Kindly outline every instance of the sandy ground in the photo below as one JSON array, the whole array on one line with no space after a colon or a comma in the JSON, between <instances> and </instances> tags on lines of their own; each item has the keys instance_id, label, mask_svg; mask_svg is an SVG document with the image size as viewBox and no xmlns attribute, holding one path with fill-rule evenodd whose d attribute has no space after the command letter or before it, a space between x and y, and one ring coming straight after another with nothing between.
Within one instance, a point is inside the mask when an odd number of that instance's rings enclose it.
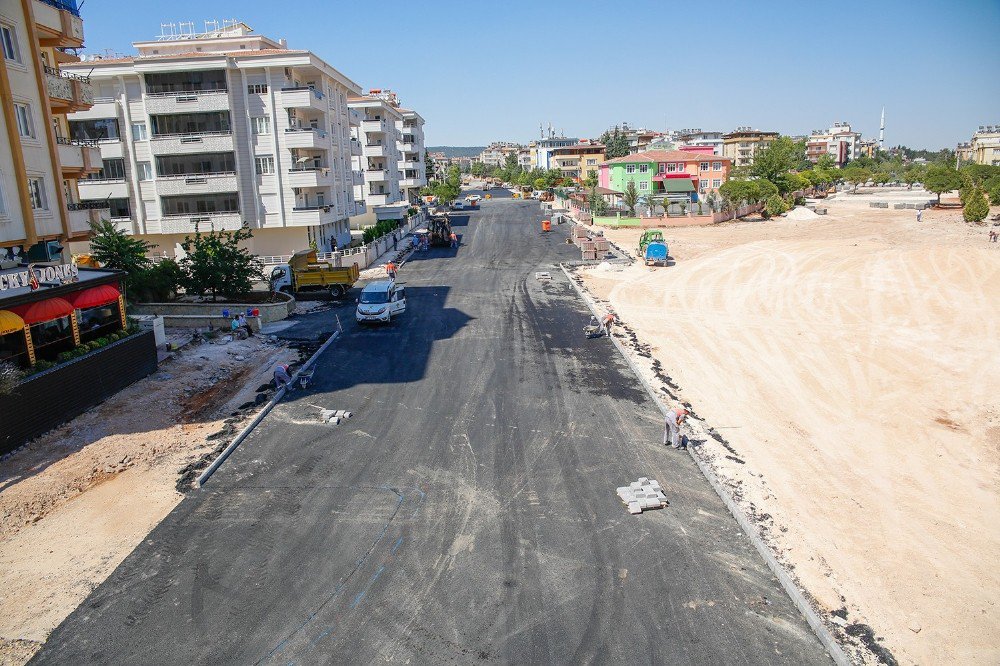
<instances>
[{"instance_id":1,"label":"sandy ground","mask_svg":"<svg viewBox=\"0 0 1000 666\"><path fill-rule=\"evenodd\" d=\"M987 243L988 228L966 225L957 211L926 211L919 225L913 210L871 209L867 201L911 197L905 193L840 196L828 202L829 215L667 230L666 237L674 264L664 268L600 266L582 271L588 289L620 315L633 350L669 399L690 403L699 419L691 425L696 454L708 459L859 661L913 663L1000 663L1000 473L1000 244ZM620 229L606 235L633 252L640 232Z\"/></svg>"},{"instance_id":2,"label":"sandy ground","mask_svg":"<svg viewBox=\"0 0 1000 666\"><path fill-rule=\"evenodd\" d=\"M253 412L256 389L269 380L274 365L299 358L297 351L265 342L260 336L227 344L194 343L161 364L158 371L77 418L8 456L0 464L0 635L0 664L25 664L51 632L111 572L183 497L178 490L196 467L227 441L224 435L205 440L216 433L228 434Z\"/></svg>"}]
</instances>

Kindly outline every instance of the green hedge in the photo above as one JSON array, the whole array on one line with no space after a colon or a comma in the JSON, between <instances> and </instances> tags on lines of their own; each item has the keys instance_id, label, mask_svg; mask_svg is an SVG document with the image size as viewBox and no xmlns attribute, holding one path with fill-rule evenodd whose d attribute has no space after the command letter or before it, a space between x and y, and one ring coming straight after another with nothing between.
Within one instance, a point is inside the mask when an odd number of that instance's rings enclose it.
<instances>
[{"instance_id":1,"label":"green hedge","mask_svg":"<svg viewBox=\"0 0 1000 666\"><path fill-rule=\"evenodd\" d=\"M32 368L24 374L29 375L49 369L57 365L74 359L109 345L136 333L140 330L137 326L131 324L128 328L80 345L71 350L57 354L56 361L38 360Z\"/></svg>"}]
</instances>

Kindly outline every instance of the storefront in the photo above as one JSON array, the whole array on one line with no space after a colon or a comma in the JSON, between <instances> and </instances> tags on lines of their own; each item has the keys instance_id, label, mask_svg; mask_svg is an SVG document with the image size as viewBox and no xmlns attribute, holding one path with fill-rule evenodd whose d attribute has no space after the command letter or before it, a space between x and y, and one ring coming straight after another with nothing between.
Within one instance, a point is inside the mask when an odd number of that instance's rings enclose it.
<instances>
[{"instance_id":1,"label":"storefront","mask_svg":"<svg viewBox=\"0 0 1000 666\"><path fill-rule=\"evenodd\" d=\"M121 273L113 270L80 268L71 264L58 265L30 265L0 271L0 362L6 361L26 369L41 361L56 361L62 353L71 351L87 343L115 333L125 328L124 298L121 292Z\"/></svg>"}]
</instances>

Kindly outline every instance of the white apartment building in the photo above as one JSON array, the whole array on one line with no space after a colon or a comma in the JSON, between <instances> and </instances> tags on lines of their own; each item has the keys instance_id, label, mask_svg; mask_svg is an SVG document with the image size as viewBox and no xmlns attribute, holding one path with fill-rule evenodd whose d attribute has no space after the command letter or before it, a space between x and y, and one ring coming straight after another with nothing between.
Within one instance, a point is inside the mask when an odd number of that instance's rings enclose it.
<instances>
[{"instance_id":1,"label":"white apartment building","mask_svg":"<svg viewBox=\"0 0 1000 666\"><path fill-rule=\"evenodd\" d=\"M493 142L480 153L478 160L488 167L502 167L506 159L507 155L512 153L516 155L521 148L520 144L509 142Z\"/></svg>"},{"instance_id":2,"label":"white apartment building","mask_svg":"<svg viewBox=\"0 0 1000 666\"><path fill-rule=\"evenodd\" d=\"M370 211L372 207L399 203L403 196L400 189L401 177L400 173L403 114L389 100L371 95L365 96L354 95L348 99L350 110L358 112L360 121L357 126L352 128L353 135L361 149L361 154L353 157L353 168L363 174L363 182L355 185L354 194L356 200L363 201Z\"/></svg>"},{"instance_id":3,"label":"white apartment building","mask_svg":"<svg viewBox=\"0 0 1000 666\"><path fill-rule=\"evenodd\" d=\"M0 0L0 45L2 52L0 63L0 160L0 268L26 260L34 262L68 261L68 252L61 251L65 241L88 238L91 223L99 218L99 211L78 202L77 179L100 168L100 156L95 143L69 140L66 113L88 108L93 99L93 88L85 76L72 76L65 71L64 66L79 60L74 51L83 45L83 26L75 0Z\"/></svg>"},{"instance_id":4,"label":"white apartment building","mask_svg":"<svg viewBox=\"0 0 1000 666\"><path fill-rule=\"evenodd\" d=\"M969 142L967 152L972 161L978 164L1000 166L1000 126L987 125L989 126L980 126Z\"/></svg>"},{"instance_id":5,"label":"white apartment building","mask_svg":"<svg viewBox=\"0 0 1000 666\"><path fill-rule=\"evenodd\" d=\"M94 58L64 67L69 71L89 74L97 90L93 108L70 115L70 137L99 142L103 168L79 184L81 200L110 202L110 218L126 230L155 244L158 252L175 257L185 236L200 230L233 230L247 224L254 234L248 248L257 255L287 254L315 244L328 249L334 240L342 247L350 242L349 217L363 211L353 195L362 178L351 167L352 156L359 156L362 148L353 142L347 97L359 94L360 86L309 51L288 49L285 44L254 33L246 24L226 21L221 29L213 22L202 32L169 30L157 40L133 43L138 55L118 58Z\"/></svg>"},{"instance_id":6,"label":"white apartment building","mask_svg":"<svg viewBox=\"0 0 1000 666\"><path fill-rule=\"evenodd\" d=\"M416 203L420 201L420 190L427 185L425 157L426 153L423 128L424 120L416 111L404 108L397 108L403 119L397 123L397 130L401 138L397 146L400 153L399 171L401 175L399 186L402 199L411 203Z\"/></svg>"},{"instance_id":7,"label":"white apartment building","mask_svg":"<svg viewBox=\"0 0 1000 666\"><path fill-rule=\"evenodd\" d=\"M853 132L849 123L843 122L838 122L826 130L816 130L807 138L806 149L806 157L814 163L818 162L819 158L824 155L829 155L840 166L861 156L861 133Z\"/></svg>"},{"instance_id":8,"label":"white apartment building","mask_svg":"<svg viewBox=\"0 0 1000 666\"><path fill-rule=\"evenodd\" d=\"M561 137L550 136L550 137L538 140L535 144L532 161L535 168L546 170L557 167L552 158L553 151L558 148L573 146L579 143L579 139L574 137Z\"/></svg>"},{"instance_id":9,"label":"white apartment building","mask_svg":"<svg viewBox=\"0 0 1000 666\"><path fill-rule=\"evenodd\" d=\"M720 131L704 131L700 128L680 129L674 136L674 140L681 145L680 149L686 146L712 146L714 154L721 155L723 150L723 133Z\"/></svg>"}]
</instances>

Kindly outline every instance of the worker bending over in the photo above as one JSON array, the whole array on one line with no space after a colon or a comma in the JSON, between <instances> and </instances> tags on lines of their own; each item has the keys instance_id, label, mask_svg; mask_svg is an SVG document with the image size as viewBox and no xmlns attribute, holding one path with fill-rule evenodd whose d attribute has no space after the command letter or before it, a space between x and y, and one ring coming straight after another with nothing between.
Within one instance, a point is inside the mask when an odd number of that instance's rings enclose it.
<instances>
[{"instance_id":1,"label":"worker bending over","mask_svg":"<svg viewBox=\"0 0 1000 666\"><path fill-rule=\"evenodd\" d=\"M616 316L612 313L607 313L602 319L600 324L602 332L610 338L612 335L612 329L617 320Z\"/></svg>"},{"instance_id":2,"label":"worker bending over","mask_svg":"<svg viewBox=\"0 0 1000 666\"><path fill-rule=\"evenodd\" d=\"M285 364L279 364L275 369L273 374L276 390L279 390L283 387L291 388L291 378L289 365Z\"/></svg>"},{"instance_id":3,"label":"worker bending over","mask_svg":"<svg viewBox=\"0 0 1000 666\"><path fill-rule=\"evenodd\" d=\"M687 409L679 407L668 411L665 418L665 425L663 443L665 446L669 442L673 448L678 449L682 448L679 427L686 419L689 413Z\"/></svg>"}]
</instances>

